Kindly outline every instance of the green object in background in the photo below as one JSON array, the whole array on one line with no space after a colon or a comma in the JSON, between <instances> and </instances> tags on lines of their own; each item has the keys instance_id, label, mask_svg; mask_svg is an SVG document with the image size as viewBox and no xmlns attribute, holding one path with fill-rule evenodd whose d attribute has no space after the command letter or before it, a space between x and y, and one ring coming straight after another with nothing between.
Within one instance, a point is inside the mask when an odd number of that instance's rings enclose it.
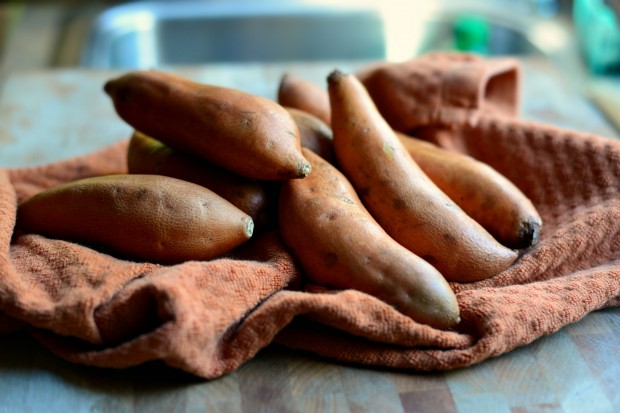
<instances>
[{"instance_id":1,"label":"green object in background","mask_svg":"<svg viewBox=\"0 0 620 413\"><path fill-rule=\"evenodd\" d=\"M25 5L25 1L11 0L7 2L0 2L0 64L2 64L4 58L3 55L7 40L24 13Z\"/></svg>"},{"instance_id":2,"label":"green object in background","mask_svg":"<svg viewBox=\"0 0 620 413\"><path fill-rule=\"evenodd\" d=\"M457 18L453 26L454 45L456 50L466 52L473 52L481 54L487 54L490 32L489 24L484 18L474 15L470 15L466 16L462 16Z\"/></svg>"},{"instance_id":3,"label":"green object in background","mask_svg":"<svg viewBox=\"0 0 620 413\"><path fill-rule=\"evenodd\" d=\"M593 72L599 74L620 71L620 25L619 18L611 7L603 0L574 0L573 7L573 19L580 48L588 67Z\"/></svg>"}]
</instances>

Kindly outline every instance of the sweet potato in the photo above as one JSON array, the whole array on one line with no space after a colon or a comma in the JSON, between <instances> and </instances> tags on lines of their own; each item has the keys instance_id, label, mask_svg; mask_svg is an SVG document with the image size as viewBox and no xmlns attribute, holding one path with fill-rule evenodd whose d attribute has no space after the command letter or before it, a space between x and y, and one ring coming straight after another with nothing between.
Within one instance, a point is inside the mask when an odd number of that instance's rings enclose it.
<instances>
[{"instance_id":1,"label":"sweet potato","mask_svg":"<svg viewBox=\"0 0 620 413\"><path fill-rule=\"evenodd\" d=\"M206 187L231 203L250 216L254 222L256 231L266 225L268 203L266 191L258 182L235 174L229 171L193 156L176 151L163 143L138 131L134 131L129 143L127 157L128 172L134 174L154 174L167 176L180 179Z\"/></svg>"},{"instance_id":2,"label":"sweet potato","mask_svg":"<svg viewBox=\"0 0 620 413\"><path fill-rule=\"evenodd\" d=\"M495 275L513 263L517 257L517 252L503 246L460 208L428 178L413 160L392 129L379 112L361 82L354 75L333 71L328 78L328 88L332 110L332 125L334 136L334 147L338 163L361 197L370 212L392 238L436 267L448 280L466 282L484 279Z\"/></svg>"},{"instance_id":3,"label":"sweet potato","mask_svg":"<svg viewBox=\"0 0 620 413\"><path fill-rule=\"evenodd\" d=\"M491 233L501 243L511 248L522 249L536 244L542 227L542 219L531 201L509 180L490 166L471 157L457 152L447 150L428 142L397 133L398 137L414 160L436 185L469 215Z\"/></svg>"},{"instance_id":4,"label":"sweet potato","mask_svg":"<svg viewBox=\"0 0 620 413\"><path fill-rule=\"evenodd\" d=\"M111 98L118 115L134 128L181 151L194 154L231 171L253 179L276 180L305 177L310 171L309 163L301 155L299 134L296 124L287 111L274 101L238 90L214 85L202 84L171 74L157 71L134 71L105 83L104 90Z\"/></svg>"},{"instance_id":5,"label":"sweet potato","mask_svg":"<svg viewBox=\"0 0 620 413\"><path fill-rule=\"evenodd\" d=\"M334 162L334 157L332 141L333 135L330 127L325 122L313 115L305 111L296 108L286 107L289 112L297 124L300 134L301 142L301 146L309 149L316 153L329 162Z\"/></svg>"},{"instance_id":6,"label":"sweet potato","mask_svg":"<svg viewBox=\"0 0 620 413\"><path fill-rule=\"evenodd\" d=\"M368 293L392 305L398 310L416 321L440 328L450 327L459 322L459 310L456 298L444 277L431 265L393 240L370 215L343 174L319 156L304 148L303 153L312 164L313 172L304 180L290 180L282 184L279 207L279 227L285 244L290 248L311 281L324 286L346 289L354 289Z\"/></svg>"},{"instance_id":7,"label":"sweet potato","mask_svg":"<svg viewBox=\"0 0 620 413\"><path fill-rule=\"evenodd\" d=\"M87 178L63 184L36 194L18 206L17 226L21 231L41 234L50 237L89 244L106 249L125 257L162 263L174 263L190 260L207 260L225 253L246 241L253 235L253 221L249 216L213 192L201 186L178 179L156 175L137 175L123 174Z\"/></svg>"},{"instance_id":8,"label":"sweet potato","mask_svg":"<svg viewBox=\"0 0 620 413\"><path fill-rule=\"evenodd\" d=\"M285 73L281 79L277 94L277 100L282 106L295 108L304 111L313 115L320 119L328 125L330 124L331 120L329 101L325 90L315 84L290 73Z\"/></svg>"},{"instance_id":9,"label":"sweet potato","mask_svg":"<svg viewBox=\"0 0 620 413\"><path fill-rule=\"evenodd\" d=\"M507 179L489 166L464 155L449 151L418 139L413 138L401 140L424 173L458 205L504 245L510 248L522 249L536 244L542 228L542 219L529 199ZM306 87L315 89L303 92L303 82L297 89L300 102L302 93L312 97L313 107L306 108L307 111L319 111L314 107L320 107L325 116L331 119L331 110L328 93L311 84ZM365 67L366 72L372 73L389 64ZM359 78L366 78L365 72L361 71L355 75ZM407 137L407 135L397 132L399 138ZM332 158L321 155L332 163ZM293 100L292 104L302 105ZM434 133L435 138L440 134Z\"/></svg>"}]
</instances>

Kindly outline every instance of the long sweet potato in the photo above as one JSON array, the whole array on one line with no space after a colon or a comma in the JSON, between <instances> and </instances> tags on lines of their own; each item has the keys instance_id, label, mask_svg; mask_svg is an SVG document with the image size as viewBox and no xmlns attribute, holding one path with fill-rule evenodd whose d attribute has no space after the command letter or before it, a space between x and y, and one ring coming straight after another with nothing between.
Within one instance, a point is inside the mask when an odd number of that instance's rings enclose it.
<instances>
[{"instance_id":1,"label":"long sweet potato","mask_svg":"<svg viewBox=\"0 0 620 413\"><path fill-rule=\"evenodd\" d=\"M134 131L129 143L127 155L128 172L134 174L154 174L167 176L180 179L206 187L231 203L250 216L254 222L256 231L266 224L268 203L266 191L258 182L235 174L229 171L193 156L176 151L167 145L138 131Z\"/></svg>"},{"instance_id":2,"label":"long sweet potato","mask_svg":"<svg viewBox=\"0 0 620 413\"><path fill-rule=\"evenodd\" d=\"M253 221L249 216L213 192L201 186L178 179L156 175L128 175L124 174L87 178L60 185L38 193L18 206L17 226L21 231L36 233L51 237L89 244L107 249L125 257L163 263L174 263L189 260L207 260L225 253L246 241L253 235Z\"/></svg>"},{"instance_id":3,"label":"long sweet potato","mask_svg":"<svg viewBox=\"0 0 620 413\"><path fill-rule=\"evenodd\" d=\"M465 282L484 279L495 275L513 263L517 257L516 252L501 245L488 232L469 216L432 182L413 160L392 129L379 112L361 82L354 75L333 71L328 78L328 88L332 110L332 125L334 136L334 147L338 163L361 197L370 212L392 238L436 267L448 280Z\"/></svg>"},{"instance_id":4,"label":"long sweet potato","mask_svg":"<svg viewBox=\"0 0 620 413\"><path fill-rule=\"evenodd\" d=\"M501 243L511 248L522 249L536 244L542 228L542 219L531 201L509 180L490 166L471 157L457 152L447 150L431 143L396 132L398 137L414 160L436 185L469 215L491 233Z\"/></svg>"},{"instance_id":5,"label":"long sweet potato","mask_svg":"<svg viewBox=\"0 0 620 413\"><path fill-rule=\"evenodd\" d=\"M312 163L313 173L303 180L291 180L283 183L279 206L279 226L284 241L299 261L306 274L313 282L325 286L363 291L385 301L416 321L440 328L453 327L459 320L459 309L455 295L442 275L432 266L393 240L370 215L343 174L319 156L304 148L304 155Z\"/></svg>"},{"instance_id":6,"label":"long sweet potato","mask_svg":"<svg viewBox=\"0 0 620 413\"><path fill-rule=\"evenodd\" d=\"M104 90L111 98L118 115L134 128L181 151L194 154L224 168L253 179L276 180L305 177L310 171L309 163L301 156L299 132L295 123L287 111L274 101L239 90L194 82L172 74L156 71L134 71L105 83Z\"/></svg>"}]
</instances>

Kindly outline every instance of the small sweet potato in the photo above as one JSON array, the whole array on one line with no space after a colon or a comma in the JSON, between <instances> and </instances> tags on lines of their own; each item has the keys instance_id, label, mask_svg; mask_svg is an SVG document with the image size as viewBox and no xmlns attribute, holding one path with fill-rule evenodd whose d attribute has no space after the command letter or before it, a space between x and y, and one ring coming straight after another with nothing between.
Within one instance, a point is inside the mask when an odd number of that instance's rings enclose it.
<instances>
[{"instance_id":1,"label":"small sweet potato","mask_svg":"<svg viewBox=\"0 0 620 413\"><path fill-rule=\"evenodd\" d=\"M178 179L156 175L138 175L122 174L87 178L63 184L36 194L18 206L17 226L21 231L41 234L45 236L100 246L124 257L162 263L176 263L188 260L208 260L225 253L249 239L253 232L253 221L249 216L213 192L201 186Z\"/></svg>"},{"instance_id":2,"label":"small sweet potato","mask_svg":"<svg viewBox=\"0 0 620 413\"><path fill-rule=\"evenodd\" d=\"M154 174L167 176L180 179L206 187L222 197L249 215L254 222L256 231L266 224L268 203L266 191L257 181L237 175L227 170L188 154L180 153L161 142L138 131L134 131L129 143L127 157L128 172L134 174Z\"/></svg>"}]
</instances>

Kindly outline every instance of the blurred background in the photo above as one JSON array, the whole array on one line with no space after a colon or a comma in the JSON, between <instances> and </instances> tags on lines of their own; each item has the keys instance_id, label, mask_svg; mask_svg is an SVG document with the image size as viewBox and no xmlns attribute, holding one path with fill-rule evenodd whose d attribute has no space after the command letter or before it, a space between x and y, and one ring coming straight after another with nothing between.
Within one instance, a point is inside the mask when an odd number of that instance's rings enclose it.
<instances>
[{"instance_id":1,"label":"blurred background","mask_svg":"<svg viewBox=\"0 0 620 413\"><path fill-rule=\"evenodd\" d=\"M0 3L0 80L17 71L52 68L125 69L227 62L249 62L340 60L403 60L430 50L458 50L490 55L536 56L547 60L577 84L593 76L615 77L620 67L620 0L491 0L485 1L451 0L438 1L418 0L403 1L389 0L348 1L343 0L208 0L160 1L53 0L47 1L5 0Z\"/></svg>"}]
</instances>

